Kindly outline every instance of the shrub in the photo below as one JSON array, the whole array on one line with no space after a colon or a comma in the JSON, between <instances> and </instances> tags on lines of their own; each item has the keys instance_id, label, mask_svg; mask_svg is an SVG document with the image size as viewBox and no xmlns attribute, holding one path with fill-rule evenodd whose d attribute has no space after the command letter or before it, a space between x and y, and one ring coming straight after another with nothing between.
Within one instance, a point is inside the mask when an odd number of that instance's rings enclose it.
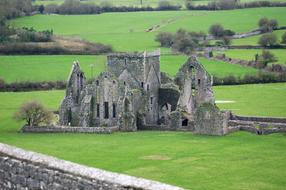
<instances>
[{"instance_id":1,"label":"shrub","mask_svg":"<svg viewBox=\"0 0 286 190\"><path fill-rule=\"evenodd\" d=\"M33 28L29 28L23 27L21 30L17 31L19 38L18 40L22 42L47 42L51 41L52 36L53 34L53 30L46 30L38 32L36 32Z\"/></svg>"},{"instance_id":2,"label":"shrub","mask_svg":"<svg viewBox=\"0 0 286 190\"><path fill-rule=\"evenodd\" d=\"M220 24L213 24L215 25L211 25L209 29L209 33L215 37L220 37L224 36L224 29L222 25Z\"/></svg>"},{"instance_id":3,"label":"shrub","mask_svg":"<svg viewBox=\"0 0 286 190\"><path fill-rule=\"evenodd\" d=\"M258 42L260 45L265 47L269 46L273 46L277 44L277 39L276 35L272 33L267 33L269 34L265 34L261 36Z\"/></svg>"},{"instance_id":4,"label":"shrub","mask_svg":"<svg viewBox=\"0 0 286 190\"><path fill-rule=\"evenodd\" d=\"M282 41L281 42L282 44L286 44L286 31L282 36Z\"/></svg>"},{"instance_id":5,"label":"shrub","mask_svg":"<svg viewBox=\"0 0 286 190\"><path fill-rule=\"evenodd\" d=\"M226 86L227 85L237 84L237 80L236 77L232 76L234 75L231 75L224 77L223 82Z\"/></svg>"},{"instance_id":6,"label":"shrub","mask_svg":"<svg viewBox=\"0 0 286 190\"><path fill-rule=\"evenodd\" d=\"M173 43L174 37L175 36L171 33L165 32L160 32L162 33L158 33L156 36L155 41L159 42L161 45L161 47L171 47Z\"/></svg>"},{"instance_id":7,"label":"shrub","mask_svg":"<svg viewBox=\"0 0 286 190\"><path fill-rule=\"evenodd\" d=\"M231 36L235 35L235 32L231 30L227 29L228 30L224 30L223 34L224 32L224 36Z\"/></svg>"},{"instance_id":8,"label":"shrub","mask_svg":"<svg viewBox=\"0 0 286 190\"><path fill-rule=\"evenodd\" d=\"M180 52L188 54L192 52L193 50L199 46L199 39L196 38L198 37L193 37L191 34L186 32L185 30L179 29L175 35L172 46L172 50L173 49Z\"/></svg>"},{"instance_id":9,"label":"shrub","mask_svg":"<svg viewBox=\"0 0 286 190\"><path fill-rule=\"evenodd\" d=\"M231 43L232 42L230 37L226 36L224 36L223 35L222 40L223 45L229 46Z\"/></svg>"},{"instance_id":10,"label":"shrub","mask_svg":"<svg viewBox=\"0 0 286 190\"><path fill-rule=\"evenodd\" d=\"M264 68L268 65L266 64L277 61L276 57L269 51L265 50L263 50L261 55L258 55L258 59L257 60L259 64L258 67L260 68Z\"/></svg>"},{"instance_id":11,"label":"shrub","mask_svg":"<svg viewBox=\"0 0 286 190\"><path fill-rule=\"evenodd\" d=\"M271 32L278 27L278 23L277 20L269 20L268 18L264 17L260 19L258 23L260 31L263 32Z\"/></svg>"},{"instance_id":12,"label":"shrub","mask_svg":"<svg viewBox=\"0 0 286 190\"><path fill-rule=\"evenodd\" d=\"M28 102L24 103L14 115L15 119L20 120L18 121L25 120L27 125L32 126L38 126L43 123L47 124L50 123L50 122L52 118L52 113L45 108L41 103L34 101L30 101L32 102Z\"/></svg>"}]
</instances>

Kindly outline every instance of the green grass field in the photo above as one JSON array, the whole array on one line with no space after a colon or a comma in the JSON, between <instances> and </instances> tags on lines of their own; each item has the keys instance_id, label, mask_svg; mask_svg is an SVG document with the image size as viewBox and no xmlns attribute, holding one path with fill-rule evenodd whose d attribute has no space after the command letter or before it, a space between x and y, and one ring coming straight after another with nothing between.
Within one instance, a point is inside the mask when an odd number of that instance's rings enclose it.
<instances>
[{"instance_id":1,"label":"green grass field","mask_svg":"<svg viewBox=\"0 0 286 190\"><path fill-rule=\"evenodd\" d=\"M38 91L40 92L0 93L0 142L43 153L82 164L108 170L151 179L191 189L240 189L272 189L281 190L285 188L286 184L285 178L286 174L286 154L285 150L286 142L285 134L276 134L265 136L261 136L240 132L228 135L224 137L196 136L189 132L151 132L117 133L110 135L82 134L23 134L17 132L22 124L13 120L12 115L23 102L31 99L41 101L52 110L57 109L64 95L64 91ZM286 116L285 103L286 83L278 84L215 87L217 100L234 100L234 104L218 104L223 108L232 108L236 112L246 115L248 114L278 116ZM270 97L271 101L264 101Z\"/></svg>"},{"instance_id":2,"label":"green grass field","mask_svg":"<svg viewBox=\"0 0 286 190\"><path fill-rule=\"evenodd\" d=\"M149 50L158 48L159 44L154 41L155 35L159 32L163 31L174 32L181 28L191 31L203 31L207 32L210 25L216 23L222 23L224 27L235 31L239 33L250 31L256 28L258 20L262 17L267 17L273 19L277 19L280 25L286 25L286 8L256 8L252 9L248 9L225 11L173 11L151 12L110 13L106 13L98 15L38 15L27 17L23 17L12 21L11 25L18 27L33 27L38 30L52 29L56 35L77 36L92 41L112 45L116 51L136 51ZM145 32L145 30L156 25L160 25L159 29L152 32Z\"/></svg>"},{"instance_id":3,"label":"green grass field","mask_svg":"<svg viewBox=\"0 0 286 190\"><path fill-rule=\"evenodd\" d=\"M101 72L106 69L106 56L70 55L44 55L39 56L0 56L0 78L4 79L7 83L23 81L46 81L67 80L73 61L79 60L81 66L86 75L87 78L91 78L91 76L95 76ZM211 74L218 77L222 77L230 75L233 75L237 77L241 77L247 74L256 74L257 70L252 68L229 64L219 61L211 61L203 58L199 60ZM173 55L163 55L161 58L161 70L168 73L171 76L175 76L178 70L186 61L188 57L181 55L177 56ZM91 65L95 65L93 70L91 70Z\"/></svg>"},{"instance_id":4,"label":"green grass field","mask_svg":"<svg viewBox=\"0 0 286 190\"><path fill-rule=\"evenodd\" d=\"M262 52L262 50L252 49L243 50L241 49L238 49L234 50L229 50L222 52L218 52L221 53L225 53L226 55L226 56L237 59L246 60L254 60L256 54L261 54ZM274 50L268 50L274 54L278 61L274 63L286 64L286 49L276 49Z\"/></svg>"},{"instance_id":5,"label":"green grass field","mask_svg":"<svg viewBox=\"0 0 286 190\"><path fill-rule=\"evenodd\" d=\"M242 115L252 115L267 116L282 117L286 117L286 83L278 83L274 84L264 84L248 85L226 86L218 86L214 87L214 89L216 100L220 100L235 101L232 103L223 103L218 105L221 109L232 110L234 113Z\"/></svg>"}]
</instances>

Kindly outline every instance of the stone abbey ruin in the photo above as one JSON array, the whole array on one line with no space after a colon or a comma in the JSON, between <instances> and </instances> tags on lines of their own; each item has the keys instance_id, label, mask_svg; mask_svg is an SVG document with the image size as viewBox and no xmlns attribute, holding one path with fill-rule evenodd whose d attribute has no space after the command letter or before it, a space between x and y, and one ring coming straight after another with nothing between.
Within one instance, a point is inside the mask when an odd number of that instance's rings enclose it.
<instances>
[{"instance_id":1,"label":"stone abbey ruin","mask_svg":"<svg viewBox=\"0 0 286 190\"><path fill-rule=\"evenodd\" d=\"M205 134L222 135L226 133L227 121L227 114L221 111L216 107L212 90L212 77L196 59L195 57L190 57L186 63L181 67L174 79L170 78L164 73L160 71L160 50L148 53L147 52L139 53L120 53L107 56L107 71L101 73L98 77L87 83L84 73L81 70L78 62L74 63L69 77L66 91L66 95L60 107L60 124L64 126L91 127L111 127L118 126L120 131L134 131L142 129L181 130L192 130L201 134Z\"/></svg>"},{"instance_id":2,"label":"stone abbey ruin","mask_svg":"<svg viewBox=\"0 0 286 190\"><path fill-rule=\"evenodd\" d=\"M111 54L107 56L107 71L100 73L97 77L87 81L83 72L78 62L74 62L68 81L66 90L66 94L59 108L59 124L44 127L30 126L24 126L21 130L22 132L51 133L57 132L88 133L111 133L115 131L160 130L174 130L191 131L196 134L211 135L223 135L239 130L246 131L257 134L267 134L281 132L286 132L286 118L253 117L239 116L233 114L229 111L222 111L216 106L214 95L212 89L212 77L198 61L195 57L190 57L187 61L179 70L174 78L169 77L166 73L160 71L160 50L152 52L132 53L121 53Z\"/></svg>"}]
</instances>

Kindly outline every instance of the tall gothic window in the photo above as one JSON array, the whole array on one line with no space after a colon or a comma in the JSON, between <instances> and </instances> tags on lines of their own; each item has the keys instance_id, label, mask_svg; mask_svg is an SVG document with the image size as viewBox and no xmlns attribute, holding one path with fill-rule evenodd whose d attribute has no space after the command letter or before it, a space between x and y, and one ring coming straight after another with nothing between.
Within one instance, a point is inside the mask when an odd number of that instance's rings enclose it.
<instances>
[{"instance_id":1,"label":"tall gothic window","mask_svg":"<svg viewBox=\"0 0 286 190\"><path fill-rule=\"evenodd\" d=\"M104 102L104 118L107 119L109 118L109 109L108 102Z\"/></svg>"}]
</instances>

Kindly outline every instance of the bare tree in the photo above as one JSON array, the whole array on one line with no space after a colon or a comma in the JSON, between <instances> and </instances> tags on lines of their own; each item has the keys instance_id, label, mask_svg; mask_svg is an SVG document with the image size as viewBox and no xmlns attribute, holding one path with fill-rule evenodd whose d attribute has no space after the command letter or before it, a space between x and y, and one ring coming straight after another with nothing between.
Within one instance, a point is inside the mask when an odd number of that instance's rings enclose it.
<instances>
[{"instance_id":1,"label":"bare tree","mask_svg":"<svg viewBox=\"0 0 286 190\"><path fill-rule=\"evenodd\" d=\"M27 125L32 126L37 126L42 123L46 123L45 124L50 122L52 118L52 113L45 108L42 104L36 101L32 101L24 103L14 115L15 119L20 120L18 121L25 120Z\"/></svg>"}]
</instances>

